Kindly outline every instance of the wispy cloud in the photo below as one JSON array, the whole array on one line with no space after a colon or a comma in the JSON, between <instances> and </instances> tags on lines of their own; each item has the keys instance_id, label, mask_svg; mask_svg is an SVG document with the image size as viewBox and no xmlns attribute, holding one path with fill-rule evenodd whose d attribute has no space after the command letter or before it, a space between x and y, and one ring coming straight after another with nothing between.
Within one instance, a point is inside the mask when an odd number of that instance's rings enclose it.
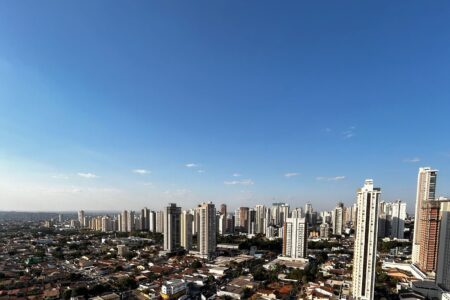
<instances>
[{"instance_id":1,"label":"wispy cloud","mask_svg":"<svg viewBox=\"0 0 450 300\"><path fill-rule=\"evenodd\" d=\"M234 177L239 177L243 176L239 173L235 173L231 175Z\"/></svg>"},{"instance_id":2,"label":"wispy cloud","mask_svg":"<svg viewBox=\"0 0 450 300\"><path fill-rule=\"evenodd\" d=\"M418 157L413 157L415 158L405 159L404 158L403 162L408 163L416 163L421 161L422 160Z\"/></svg>"},{"instance_id":3,"label":"wispy cloud","mask_svg":"<svg viewBox=\"0 0 450 300\"><path fill-rule=\"evenodd\" d=\"M96 178L100 177L96 175L97 174L89 173L83 173L79 172L81 173L77 173L78 176L89 179Z\"/></svg>"},{"instance_id":4,"label":"wispy cloud","mask_svg":"<svg viewBox=\"0 0 450 300\"><path fill-rule=\"evenodd\" d=\"M226 185L242 185L247 186L255 184L253 183L255 182L251 179L244 179L240 180L226 181L224 181L225 186Z\"/></svg>"},{"instance_id":5,"label":"wispy cloud","mask_svg":"<svg viewBox=\"0 0 450 300\"><path fill-rule=\"evenodd\" d=\"M342 135L344 139L349 139L355 136L356 135L355 131L356 127L354 126L352 126L350 127L346 130L342 132Z\"/></svg>"},{"instance_id":6,"label":"wispy cloud","mask_svg":"<svg viewBox=\"0 0 450 300\"><path fill-rule=\"evenodd\" d=\"M301 174L294 172L289 172L291 173L286 173L283 175L287 178L296 177L294 176L298 176Z\"/></svg>"},{"instance_id":7,"label":"wispy cloud","mask_svg":"<svg viewBox=\"0 0 450 300\"><path fill-rule=\"evenodd\" d=\"M54 179L68 180L69 178L69 176L64 174L55 174L50 177Z\"/></svg>"},{"instance_id":8,"label":"wispy cloud","mask_svg":"<svg viewBox=\"0 0 450 300\"><path fill-rule=\"evenodd\" d=\"M132 172L138 174L143 175L150 174L151 172L151 171L144 169L135 169L133 170L132 171Z\"/></svg>"},{"instance_id":9,"label":"wispy cloud","mask_svg":"<svg viewBox=\"0 0 450 300\"><path fill-rule=\"evenodd\" d=\"M193 163L189 163L185 164L185 167L190 168L195 168L199 167L199 164Z\"/></svg>"},{"instance_id":10,"label":"wispy cloud","mask_svg":"<svg viewBox=\"0 0 450 300\"><path fill-rule=\"evenodd\" d=\"M316 177L316 180L323 181L337 181L345 179L347 177L343 176L328 177L324 177L320 176L321 177Z\"/></svg>"},{"instance_id":11,"label":"wispy cloud","mask_svg":"<svg viewBox=\"0 0 450 300\"><path fill-rule=\"evenodd\" d=\"M327 133L329 133L333 130L330 128L325 128L323 131Z\"/></svg>"},{"instance_id":12,"label":"wispy cloud","mask_svg":"<svg viewBox=\"0 0 450 300\"><path fill-rule=\"evenodd\" d=\"M205 173L205 170L199 169L201 170L197 170L198 173Z\"/></svg>"}]
</instances>

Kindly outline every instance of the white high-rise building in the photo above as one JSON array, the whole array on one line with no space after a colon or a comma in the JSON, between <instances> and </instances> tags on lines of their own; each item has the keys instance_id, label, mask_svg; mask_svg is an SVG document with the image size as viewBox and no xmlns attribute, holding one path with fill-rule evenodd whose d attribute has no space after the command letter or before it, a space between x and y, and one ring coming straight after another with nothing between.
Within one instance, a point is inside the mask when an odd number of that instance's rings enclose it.
<instances>
[{"instance_id":1,"label":"white high-rise building","mask_svg":"<svg viewBox=\"0 0 450 300\"><path fill-rule=\"evenodd\" d=\"M373 188L373 180L368 179L362 188L358 190L357 195L358 214L357 223L357 227L354 247L353 270L353 281L352 288L353 298L357 300L373 300L374 296L377 245L378 231L378 211L381 188Z\"/></svg>"},{"instance_id":2,"label":"white high-rise building","mask_svg":"<svg viewBox=\"0 0 450 300\"><path fill-rule=\"evenodd\" d=\"M185 250L190 250L192 247L192 235L193 219L193 215L188 211L183 211L181 215L181 246L185 248Z\"/></svg>"},{"instance_id":3,"label":"white high-rise building","mask_svg":"<svg viewBox=\"0 0 450 300\"><path fill-rule=\"evenodd\" d=\"M265 234L266 229L264 220L266 216L266 207L263 205L256 205L256 209L255 226L255 233L258 234Z\"/></svg>"},{"instance_id":4,"label":"white high-rise building","mask_svg":"<svg viewBox=\"0 0 450 300\"><path fill-rule=\"evenodd\" d=\"M291 211L291 217L294 218L300 218L304 217L304 213L302 208L296 208Z\"/></svg>"},{"instance_id":5,"label":"white high-rise building","mask_svg":"<svg viewBox=\"0 0 450 300\"><path fill-rule=\"evenodd\" d=\"M180 218L181 212L181 207L177 207L176 203L171 203L165 208L164 215L164 250L169 251L173 251L178 249L181 245L181 222Z\"/></svg>"},{"instance_id":6,"label":"white high-rise building","mask_svg":"<svg viewBox=\"0 0 450 300\"><path fill-rule=\"evenodd\" d=\"M151 232L155 232L156 230L156 213L154 211L150 211L149 214L149 231Z\"/></svg>"},{"instance_id":7,"label":"white high-rise building","mask_svg":"<svg viewBox=\"0 0 450 300\"><path fill-rule=\"evenodd\" d=\"M308 229L307 224L305 218L287 218L284 224L283 229L283 248L282 250L283 256L292 258L293 259L297 259L306 258Z\"/></svg>"},{"instance_id":8,"label":"white high-rise building","mask_svg":"<svg viewBox=\"0 0 450 300\"><path fill-rule=\"evenodd\" d=\"M421 231L421 220L422 204L437 199L435 194L436 188L437 170L433 170L432 168L428 167L420 168L419 169L417 185L416 204L415 208L414 231L412 253L412 263L419 264L420 253Z\"/></svg>"},{"instance_id":9,"label":"white high-rise building","mask_svg":"<svg viewBox=\"0 0 450 300\"><path fill-rule=\"evenodd\" d=\"M273 203L271 213L272 211L272 217L274 225L283 226L283 225L286 220L290 215L290 208L288 204L284 203Z\"/></svg>"},{"instance_id":10,"label":"white high-rise building","mask_svg":"<svg viewBox=\"0 0 450 300\"><path fill-rule=\"evenodd\" d=\"M391 228L391 238L404 239L405 220L407 216L406 211L406 203L405 203L400 200L395 201L397 202L392 203L392 212L390 228Z\"/></svg>"},{"instance_id":11,"label":"white high-rise building","mask_svg":"<svg viewBox=\"0 0 450 300\"><path fill-rule=\"evenodd\" d=\"M164 233L164 212L162 211L157 211L155 215L156 215L156 219L155 224L156 222L155 231L159 233Z\"/></svg>"},{"instance_id":12,"label":"white high-rise building","mask_svg":"<svg viewBox=\"0 0 450 300\"><path fill-rule=\"evenodd\" d=\"M444 211L441 218L439 239L438 258L437 263L436 282L438 286L447 291L450 291L450 211Z\"/></svg>"},{"instance_id":13,"label":"white high-rise building","mask_svg":"<svg viewBox=\"0 0 450 300\"><path fill-rule=\"evenodd\" d=\"M134 211L130 211L128 212L127 221L127 232L131 232L135 230L136 229L135 224L135 213Z\"/></svg>"},{"instance_id":14,"label":"white high-rise building","mask_svg":"<svg viewBox=\"0 0 450 300\"><path fill-rule=\"evenodd\" d=\"M240 209L238 209L240 208L236 209L234 214L235 218L234 217L235 224L233 225L237 228L241 226L240 223Z\"/></svg>"},{"instance_id":15,"label":"white high-rise building","mask_svg":"<svg viewBox=\"0 0 450 300\"><path fill-rule=\"evenodd\" d=\"M121 232L129 232L128 224L128 219L129 215L127 210L124 210L121 215Z\"/></svg>"},{"instance_id":16,"label":"white high-rise building","mask_svg":"<svg viewBox=\"0 0 450 300\"><path fill-rule=\"evenodd\" d=\"M215 205L211 202L207 203L204 203L199 206L200 222L199 234L198 241L198 247L200 254L209 258L213 255L216 250L216 212Z\"/></svg>"},{"instance_id":17,"label":"white high-rise building","mask_svg":"<svg viewBox=\"0 0 450 300\"><path fill-rule=\"evenodd\" d=\"M332 212L332 226L333 234L336 235L342 235L344 231L344 206L342 202L340 202Z\"/></svg>"},{"instance_id":18,"label":"white high-rise building","mask_svg":"<svg viewBox=\"0 0 450 300\"><path fill-rule=\"evenodd\" d=\"M325 239L329 238L329 224L327 223L322 223L320 226L320 236L321 238L325 238Z\"/></svg>"},{"instance_id":19,"label":"white high-rise building","mask_svg":"<svg viewBox=\"0 0 450 300\"><path fill-rule=\"evenodd\" d=\"M218 226L219 230L219 234L222 235L226 234L227 232L227 215L223 214L222 213L219 217Z\"/></svg>"},{"instance_id":20,"label":"white high-rise building","mask_svg":"<svg viewBox=\"0 0 450 300\"><path fill-rule=\"evenodd\" d=\"M84 228L86 225L86 221L85 223L86 217L85 219L85 214L84 210L80 210L78 213L78 220L81 228Z\"/></svg>"}]
</instances>

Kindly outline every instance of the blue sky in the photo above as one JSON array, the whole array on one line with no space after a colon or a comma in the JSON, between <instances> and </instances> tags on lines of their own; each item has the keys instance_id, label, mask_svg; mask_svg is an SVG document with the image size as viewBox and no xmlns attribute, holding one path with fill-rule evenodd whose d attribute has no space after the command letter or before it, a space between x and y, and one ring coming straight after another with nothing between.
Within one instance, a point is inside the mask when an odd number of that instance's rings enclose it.
<instances>
[{"instance_id":1,"label":"blue sky","mask_svg":"<svg viewBox=\"0 0 450 300\"><path fill-rule=\"evenodd\" d=\"M187 208L205 200L237 206L284 201L299 207L310 201L316 209L331 209L339 201L354 203L356 189L369 177L382 188L384 201L401 199L407 202L411 211L414 203L417 171L420 166L439 168L438 195L450 195L450 121L450 3L446 0L427 3L417 1L335 2L210 1L2 1L0 7L0 209L35 210L119 209L160 208L171 200Z\"/></svg>"}]
</instances>

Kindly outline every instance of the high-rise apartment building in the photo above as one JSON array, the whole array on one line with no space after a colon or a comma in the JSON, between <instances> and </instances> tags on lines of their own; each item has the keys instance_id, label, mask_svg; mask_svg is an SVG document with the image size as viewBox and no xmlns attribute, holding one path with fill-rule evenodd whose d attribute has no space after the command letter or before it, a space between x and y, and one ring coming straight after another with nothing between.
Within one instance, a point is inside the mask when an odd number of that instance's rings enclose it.
<instances>
[{"instance_id":1,"label":"high-rise apartment building","mask_svg":"<svg viewBox=\"0 0 450 300\"><path fill-rule=\"evenodd\" d=\"M282 252L283 256L292 258L293 259L297 259L306 258L307 244L308 226L305 218L287 218L283 226L283 245Z\"/></svg>"},{"instance_id":2,"label":"high-rise apartment building","mask_svg":"<svg viewBox=\"0 0 450 300\"><path fill-rule=\"evenodd\" d=\"M381 201L379 209L379 238L388 237L402 239L404 238L404 233L406 214L406 203L405 203L398 200L392 203Z\"/></svg>"},{"instance_id":3,"label":"high-rise apartment building","mask_svg":"<svg viewBox=\"0 0 450 300\"><path fill-rule=\"evenodd\" d=\"M192 247L192 235L193 229L192 231L193 221L193 215L188 211L183 211L181 215L181 246L185 248L186 250L190 250Z\"/></svg>"},{"instance_id":4,"label":"high-rise apartment building","mask_svg":"<svg viewBox=\"0 0 450 300\"><path fill-rule=\"evenodd\" d=\"M130 211L128 212L127 221L127 232L131 232L135 231L136 227L135 226L135 213L134 211Z\"/></svg>"},{"instance_id":5,"label":"high-rise apartment building","mask_svg":"<svg viewBox=\"0 0 450 300\"><path fill-rule=\"evenodd\" d=\"M248 233L249 227L249 208L247 207L240 207L239 210L239 226L242 232L244 232Z\"/></svg>"},{"instance_id":6,"label":"high-rise apartment building","mask_svg":"<svg viewBox=\"0 0 450 300\"><path fill-rule=\"evenodd\" d=\"M258 234L265 234L265 225L264 220L266 216L266 207L263 205L256 205L255 212L256 210L255 223L255 233Z\"/></svg>"},{"instance_id":7,"label":"high-rise apartment building","mask_svg":"<svg viewBox=\"0 0 450 300\"><path fill-rule=\"evenodd\" d=\"M80 210L78 213L78 220L81 228L83 228L86 226L85 219L86 221L85 214L84 210Z\"/></svg>"},{"instance_id":8,"label":"high-rise apartment building","mask_svg":"<svg viewBox=\"0 0 450 300\"><path fill-rule=\"evenodd\" d=\"M223 215L227 215L227 205L225 204L221 204L220 209L220 214Z\"/></svg>"},{"instance_id":9,"label":"high-rise apartment building","mask_svg":"<svg viewBox=\"0 0 450 300\"><path fill-rule=\"evenodd\" d=\"M450 291L450 211L443 211L442 215L440 227L439 242L438 257L437 264L436 281L437 285L446 291Z\"/></svg>"},{"instance_id":10,"label":"high-rise apartment building","mask_svg":"<svg viewBox=\"0 0 450 300\"><path fill-rule=\"evenodd\" d=\"M423 204L430 201L434 201L436 198L435 194L436 190L437 171L429 167L419 168L417 186L416 200L415 213L415 218L413 242L412 255L412 262L415 264L419 264L419 260L421 255L421 248L420 244L423 239L422 235L423 229L421 229L422 225L422 218L421 214L422 212Z\"/></svg>"},{"instance_id":11,"label":"high-rise apartment building","mask_svg":"<svg viewBox=\"0 0 450 300\"><path fill-rule=\"evenodd\" d=\"M158 211L154 214L156 215L155 222L156 224L155 231L159 233L164 233L164 211Z\"/></svg>"},{"instance_id":12,"label":"high-rise apartment building","mask_svg":"<svg viewBox=\"0 0 450 300\"><path fill-rule=\"evenodd\" d=\"M235 228L238 229L240 226L240 210L239 208L235 210L234 215L235 218L234 219L235 222L234 223Z\"/></svg>"},{"instance_id":13,"label":"high-rise apartment building","mask_svg":"<svg viewBox=\"0 0 450 300\"><path fill-rule=\"evenodd\" d=\"M290 215L290 207L288 204L284 203L273 203L272 206L272 218L274 225L280 226L284 226L283 225L286 220Z\"/></svg>"},{"instance_id":14,"label":"high-rise apartment building","mask_svg":"<svg viewBox=\"0 0 450 300\"><path fill-rule=\"evenodd\" d=\"M341 201L332 212L332 226L333 234L336 235L342 235L344 231L344 205Z\"/></svg>"},{"instance_id":15,"label":"high-rise apartment building","mask_svg":"<svg viewBox=\"0 0 450 300\"><path fill-rule=\"evenodd\" d=\"M175 203L171 203L164 209L164 250L171 252L180 248L181 244L181 207L178 207Z\"/></svg>"},{"instance_id":16,"label":"high-rise apartment building","mask_svg":"<svg viewBox=\"0 0 450 300\"><path fill-rule=\"evenodd\" d=\"M124 210L121 215L121 232L129 232L128 223L128 216L129 218L128 211L126 210Z\"/></svg>"},{"instance_id":17,"label":"high-rise apartment building","mask_svg":"<svg viewBox=\"0 0 450 300\"><path fill-rule=\"evenodd\" d=\"M407 216L406 211L406 203L402 202L401 200L398 200L392 204L391 226L390 224L391 231L390 235L392 238L403 239L404 237L405 221Z\"/></svg>"},{"instance_id":18,"label":"high-rise apartment building","mask_svg":"<svg viewBox=\"0 0 450 300\"><path fill-rule=\"evenodd\" d=\"M141 224L141 230L145 231L149 231L150 219L150 210L146 207L141 210L141 220L140 218Z\"/></svg>"},{"instance_id":19,"label":"high-rise apartment building","mask_svg":"<svg viewBox=\"0 0 450 300\"><path fill-rule=\"evenodd\" d=\"M420 231L419 236L420 236L419 247L419 256L417 264L422 271L426 273L432 273L436 272L439 235L440 211L440 202L432 200L433 201L423 201L421 211L419 215L420 217L418 230Z\"/></svg>"},{"instance_id":20,"label":"high-rise apartment building","mask_svg":"<svg viewBox=\"0 0 450 300\"><path fill-rule=\"evenodd\" d=\"M357 191L357 197L358 213L356 234L354 246L353 271L353 281L352 288L353 298L357 300L374 300L375 275L377 247L378 221L378 208L381 189L373 187L373 180L368 179L362 188Z\"/></svg>"},{"instance_id":21,"label":"high-rise apartment building","mask_svg":"<svg viewBox=\"0 0 450 300\"><path fill-rule=\"evenodd\" d=\"M211 202L207 203L204 203L199 206L200 222L199 234L198 241L198 247L200 254L209 258L213 255L216 249L216 212L215 205Z\"/></svg>"},{"instance_id":22,"label":"high-rise apartment building","mask_svg":"<svg viewBox=\"0 0 450 300\"><path fill-rule=\"evenodd\" d=\"M329 238L329 229L330 227L328 223L322 223L320 226L320 236L321 238L325 238L325 239Z\"/></svg>"},{"instance_id":23,"label":"high-rise apartment building","mask_svg":"<svg viewBox=\"0 0 450 300\"><path fill-rule=\"evenodd\" d=\"M151 232L155 232L156 230L156 213L154 211L150 211L149 214L149 231Z\"/></svg>"}]
</instances>

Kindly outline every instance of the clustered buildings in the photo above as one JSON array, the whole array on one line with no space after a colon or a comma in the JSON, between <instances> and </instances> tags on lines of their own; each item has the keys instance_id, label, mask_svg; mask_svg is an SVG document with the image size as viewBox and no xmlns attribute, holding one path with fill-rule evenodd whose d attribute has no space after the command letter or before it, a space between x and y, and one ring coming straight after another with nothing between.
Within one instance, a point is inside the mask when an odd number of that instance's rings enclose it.
<instances>
[{"instance_id":1,"label":"clustered buildings","mask_svg":"<svg viewBox=\"0 0 450 300\"><path fill-rule=\"evenodd\" d=\"M257 237L269 240L282 240L280 255L274 260L267 264L268 270L280 263L291 268L305 267L318 250L308 249L308 241L327 240L341 241L331 251L341 251L350 246L353 256L329 256L330 261L322 266L324 273L344 275L338 269L342 262L351 259L351 281L347 283L351 297L360 300L372 300L375 296L377 264L382 259L377 247L381 240L407 242L412 239L410 263L383 261L383 267L409 270L415 279L411 282L412 289L431 298L450 299L450 199L436 196L437 177L438 171L431 168L419 168L416 203L414 215L414 230L408 225L411 220L406 214L406 203L399 200L391 202L381 201L381 188L374 186L373 180L368 179L356 193L356 203L346 207L341 201L330 211L315 211L311 203L307 203L304 207L291 207L286 203L274 203L270 206L239 207L230 213L226 204L221 204L218 208L211 202L202 203L192 209L184 209L175 203L169 203L162 211L153 211L145 207L139 212L125 210L119 214L95 216L82 211L78 211L78 220L72 220L70 226L104 232L130 233L146 231L164 234L160 254L177 255L187 253L191 256L212 263L225 251L237 251L234 245L216 245L219 236L246 237ZM185 283L176 278L163 284L162 289L173 296L185 288ZM305 289L312 294L335 296L329 286L311 284ZM117 250L118 257L125 257L128 251L128 246L119 244ZM228 286L219 293L229 297L237 287ZM255 255L255 250L251 250L249 255Z\"/></svg>"}]
</instances>

